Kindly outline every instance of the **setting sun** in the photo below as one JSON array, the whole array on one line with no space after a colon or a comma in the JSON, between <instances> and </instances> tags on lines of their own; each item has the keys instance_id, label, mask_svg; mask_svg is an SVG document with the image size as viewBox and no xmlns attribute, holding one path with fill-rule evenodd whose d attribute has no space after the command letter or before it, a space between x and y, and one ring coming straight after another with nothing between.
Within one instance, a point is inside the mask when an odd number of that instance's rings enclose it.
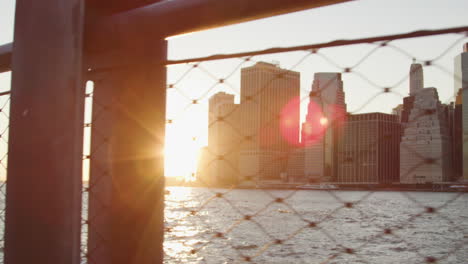
<instances>
[{"instance_id":1,"label":"setting sun","mask_svg":"<svg viewBox=\"0 0 468 264\"><path fill-rule=\"evenodd\" d=\"M328 124L328 119L326 117L322 117L321 119L320 117L320 123L323 127L324 126Z\"/></svg>"},{"instance_id":2,"label":"setting sun","mask_svg":"<svg viewBox=\"0 0 468 264\"><path fill-rule=\"evenodd\" d=\"M186 133L190 129L177 129L168 125L166 135L166 142L164 151L165 167L165 173L166 177L175 177L184 181L192 181L196 171L199 150L202 144L197 136L188 137Z\"/></svg>"}]
</instances>

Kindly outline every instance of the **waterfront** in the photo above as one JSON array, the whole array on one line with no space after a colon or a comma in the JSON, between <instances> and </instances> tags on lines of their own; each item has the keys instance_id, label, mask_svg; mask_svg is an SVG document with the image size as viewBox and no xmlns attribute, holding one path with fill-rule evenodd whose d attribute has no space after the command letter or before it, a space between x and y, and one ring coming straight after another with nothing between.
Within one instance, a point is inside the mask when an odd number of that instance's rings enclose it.
<instances>
[{"instance_id":1,"label":"waterfront","mask_svg":"<svg viewBox=\"0 0 468 264\"><path fill-rule=\"evenodd\" d=\"M437 259L439 263L466 263L468 256L468 199L467 193L391 192L289 190L236 190L178 187L168 187L170 194L166 196L166 226L165 243L166 263L240 263L243 256L251 256L254 263L423 263ZM315 227L310 227L308 222L316 223ZM251 216L251 220L243 220L247 216ZM223 195L215 195L227 192Z\"/></svg>"}]
</instances>

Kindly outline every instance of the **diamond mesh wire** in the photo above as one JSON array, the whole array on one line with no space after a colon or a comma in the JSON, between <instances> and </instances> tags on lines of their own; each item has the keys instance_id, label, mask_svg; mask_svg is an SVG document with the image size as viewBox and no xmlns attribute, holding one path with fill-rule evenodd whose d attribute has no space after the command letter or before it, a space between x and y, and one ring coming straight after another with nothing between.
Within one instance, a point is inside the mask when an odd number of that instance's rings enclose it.
<instances>
[{"instance_id":1,"label":"diamond mesh wire","mask_svg":"<svg viewBox=\"0 0 468 264\"><path fill-rule=\"evenodd\" d=\"M3 263L4 242L5 214L6 180L7 167L8 151L8 138L9 118L10 96L10 89L9 85L0 87L0 263ZM10 73L4 73L0 75L0 83L8 83L10 77Z\"/></svg>"},{"instance_id":2,"label":"diamond mesh wire","mask_svg":"<svg viewBox=\"0 0 468 264\"><path fill-rule=\"evenodd\" d=\"M467 41L466 30L428 31L350 41L338 41L322 44L168 62L166 148L166 173L170 182L180 186L167 187L165 219L165 263L465 263L468 235L467 195L459 174L455 174L455 157L466 139L453 128L456 121L456 95L449 80L461 81L453 72L453 56L461 53L460 46ZM88 173L93 174L83 191L82 263L107 263L110 255L108 244L111 235L107 222L111 215L107 193L112 176L103 159L108 148L111 101L96 99L105 97L111 84L99 85L103 77L98 73L92 77L98 88L87 87L85 119L84 180L88 181ZM433 155L427 155L417 146L400 142L412 125L434 124L436 120L447 146ZM407 96L410 75L417 73L409 67L412 62L421 63L428 87L436 85L437 89L424 89L423 94L432 100L428 105L421 97ZM400 179L412 178L419 169L440 170L445 176L435 183L401 184ZM400 174L401 152L414 159L412 165ZM338 86L336 76L340 76L344 90L331 101L328 92ZM396 116L363 113L389 110L404 102ZM367 120L384 121L390 125L363 128L360 123ZM314 82L314 75L317 71L333 73L334 78ZM359 167L365 174L351 177L346 173ZM434 41L440 45L425 47L424 52L413 48ZM316 174L307 174L304 167L314 163ZM272 87L288 91L269 97ZM459 136L459 141L450 140L446 133ZM197 160L195 151L202 146ZM319 188L319 190L304 190L300 188ZM388 176L378 179L375 174ZM342 105L329 107L337 102ZM254 91L245 91L250 86Z\"/></svg>"},{"instance_id":3,"label":"diamond mesh wire","mask_svg":"<svg viewBox=\"0 0 468 264\"><path fill-rule=\"evenodd\" d=\"M463 263L466 258L467 226L465 213L454 213L466 210L466 195L463 189L449 188L462 180L459 174L454 175L453 152L456 146L452 141L455 105L450 103L456 100L453 85L446 83L436 90L424 88L423 95L412 98L407 95L410 76L417 71L409 67L411 63L419 62L425 71L426 88L440 83L430 77L460 80L461 76L454 76L452 55L462 53L460 48L467 40L466 33L459 33L423 38L400 40L405 35L354 42L337 42L290 49L272 49L265 52L242 53L240 57L224 55L178 61L184 63L169 67L167 133L178 135L179 142L200 141L208 134L207 146L203 148L197 169L185 174L185 187L172 187L166 198L166 263L234 263L243 262L268 263ZM347 110L325 110L323 106L337 103L329 99L326 89L334 89L333 80L322 82L311 89L312 79L307 77L305 86L301 78L300 92L267 96L275 86L287 90L290 86L300 88L291 75L298 71L302 76L324 71L340 74L344 84ZM319 178L308 175L288 177L287 169L295 159L309 161L303 156L316 145L323 147L328 139L336 148L320 154L335 156L332 166L341 167L341 171L327 173L324 164ZM383 129L351 131L350 123L378 118L377 113L373 116L356 114L372 111L388 111L404 101L413 101L404 121L395 116L385 121L396 123ZM448 146L429 153L418 145L428 144L434 139L421 136L419 144L411 146L411 141L399 142L415 127L423 126L424 122L438 125L441 140ZM381 166L372 172L379 175L397 168L397 178L364 180L336 176L352 166L372 166ZM284 125L297 117L297 108L302 110L302 140L282 131ZM432 43L434 39L443 41L443 47L430 49L430 57L419 57L420 52L406 43ZM368 143L359 146L359 152L347 152L351 147L327 131L335 131L339 135L355 133L355 137L342 139ZM422 169L442 174L436 179L416 180ZM400 172L400 153L413 159L411 165ZM295 95L300 95L299 103L292 104L296 112L289 115L284 110ZM206 131L189 118L200 120L199 112L206 114ZM327 190L299 190L310 183L323 185ZM316 111L315 120L304 118L305 111ZM325 163L319 154L308 160L317 163ZM378 184L386 184L388 192L377 191ZM426 192L412 192L410 188L425 187ZM280 140L288 142L291 148L281 148ZM261 123L251 130L249 120ZM385 156L385 152L396 152L398 157ZM308 124L316 134L304 132ZM354 182L355 191L345 191L353 186L345 180ZM177 134L185 125L190 131ZM249 83L249 74L255 78L255 83ZM323 122L327 127L321 130L318 122ZM384 148L383 153L376 152L375 148ZM333 190L333 184L345 190ZM411 185L408 178L421 185ZM169 140L167 144L177 144L175 140ZM307 106L316 101L316 108ZM460 137L458 145L467 140ZM288 52L265 55L279 51ZM383 80L374 76L386 76Z\"/></svg>"},{"instance_id":4,"label":"diamond mesh wire","mask_svg":"<svg viewBox=\"0 0 468 264\"><path fill-rule=\"evenodd\" d=\"M83 157L83 182L82 209L82 213L81 248L81 263L92 263L87 259L88 255L88 243L89 215L89 196L88 194L90 189L89 178L90 167L91 145L91 132L92 116L91 116L93 107L92 106L92 98L94 87L93 81L88 81L86 84L85 111L84 124Z\"/></svg>"}]
</instances>

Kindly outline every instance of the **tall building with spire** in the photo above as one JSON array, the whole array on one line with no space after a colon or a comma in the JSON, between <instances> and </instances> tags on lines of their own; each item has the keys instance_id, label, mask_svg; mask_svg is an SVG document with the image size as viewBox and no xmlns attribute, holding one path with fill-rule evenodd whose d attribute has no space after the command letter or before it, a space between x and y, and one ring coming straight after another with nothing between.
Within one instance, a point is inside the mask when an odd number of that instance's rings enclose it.
<instances>
[{"instance_id":1,"label":"tall building with spire","mask_svg":"<svg viewBox=\"0 0 468 264\"><path fill-rule=\"evenodd\" d=\"M400 181L403 183L427 183L447 181L451 180L452 176L452 132L450 119L451 115L449 112L450 106L441 104L436 87L423 88L424 82L422 65L413 63L410 68L410 79L409 84L410 96L404 99L403 109L401 121L403 130L400 146Z\"/></svg>"},{"instance_id":2,"label":"tall building with spire","mask_svg":"<svg viewBox=\"0 0 468 264\"><path fill-rule=\"evenodd\" d=\"M424 88L424 82L423 69L421 64L415 63L413 60L413 64L411 64L409 77L410 75L410 83L409 87L410 91L410 95L415 95L416 93Z\"/></svg>"},{"instance_id":3,"label":"tall building with spire","mask_svg":"<svg viewBox=\"0 0 468 264\"><path fill-rule=\"evenodd\" d=\"M403 103L400 108L398 105L398 113L402 128L401 134L403 135L404 129L409 122L409 118L411 111L414 107L415 95L424 88L424 81L423 68L421 64L415 63L415 59L410 67L409 76L409 96L403 97Z\"/></svg>"},{"instance_id":4,"label":"tall building with spire","mask_svg":"<svg viewBox=\"0 0 468 264\"><path fill-rule=\"evenodd\" d=\"M464 181L468 181L468 106L465 104L468 104L468 42L463 47L463 52L455 57L454 74L454 96L457 97L455 108L459 107L458 108L461 113L461 118L456 120L455 125L461 127L461 137L460 141L462 145L462 174L460 179Z\"/></svg>"},{"instance_id":5,"label":"tall building with spire","mask_svg":"<svg viewBox=\"0 0 468 264\"><path fill-rule=\"evenodd\" d=\"M448 181L451 179L452 168L451 136L446 111L446 107L440 103L436 88L431 87L420 90L414 96L414 104L410 112L407 124L405 126L400 146L400 179L402 183L428 183Z\"/></svg>"},{"instance_id":6,"label":"tall building with spire","mask_svg":"<svg viewBox=\"0 0 468 264\"><path fill-rule=\"evenodd\" d=\"M325 72L315 73L311 91L309 97L310 101L308 106L306 118L302 131L302 140L305 149L304 152L304 174L309 181L327 181L334 180L337 174L337 155L339 140L341 140L343 132L343 125L346 115L345 94L343 88L343 82L341 78L341 73Z\"/></svg>"}]
</instances>

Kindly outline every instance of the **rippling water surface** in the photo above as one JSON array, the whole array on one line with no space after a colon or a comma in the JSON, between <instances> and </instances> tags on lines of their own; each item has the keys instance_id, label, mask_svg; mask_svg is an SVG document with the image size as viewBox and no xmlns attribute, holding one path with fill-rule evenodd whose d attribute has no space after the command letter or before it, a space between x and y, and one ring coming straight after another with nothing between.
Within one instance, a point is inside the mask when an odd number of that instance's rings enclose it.
<instances>
[{"instance_id":1,"label":"rippling water surface","mask_svg":"<svg viewBox=\"0 0 468 264\"><path fill-rule=\"evenodd\" d=\"M468 263L468 194L416 192L389 192L323 191L303 190L294 192L290 190L235 190L177 187L169 187L170 194L166 196L165 224L167 229L164 246L166 254L165 263L242 263L247 256L254 263L427 263L436 260L440 263Z\"/></svg>"}]
</instances>

